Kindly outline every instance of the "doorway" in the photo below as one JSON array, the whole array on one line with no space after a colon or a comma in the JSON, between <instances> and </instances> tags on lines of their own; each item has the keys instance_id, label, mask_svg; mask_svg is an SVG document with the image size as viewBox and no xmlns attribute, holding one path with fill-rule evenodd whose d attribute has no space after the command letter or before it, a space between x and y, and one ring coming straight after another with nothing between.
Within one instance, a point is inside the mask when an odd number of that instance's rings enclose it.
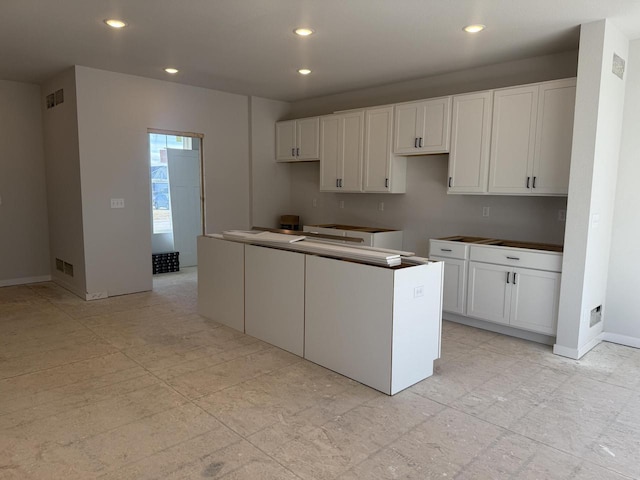
<instances>
[{"instance_id":1,"label":"doorway","mask_svg":"<svg viewBox=\"0 0 640 480\"><path fill-rule=\"evenodd\" d=\"M203 168L202 145L202 135L188 133L149 130L150 181L151 185L152 254L159 254L179 252L179 267L197 267L197 237L204 232L204 201L202 175Z\"/></svg>"}]
</instances>

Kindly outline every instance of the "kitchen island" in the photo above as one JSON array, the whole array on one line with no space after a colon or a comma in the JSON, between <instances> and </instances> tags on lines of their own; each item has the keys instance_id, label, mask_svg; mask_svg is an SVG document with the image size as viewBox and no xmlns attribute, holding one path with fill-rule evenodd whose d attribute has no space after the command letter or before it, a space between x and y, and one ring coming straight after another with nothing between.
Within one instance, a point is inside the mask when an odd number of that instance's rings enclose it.
<instances>
[{"instance_id":1,"label":"kitchen island","mask_svg":"<svg viewBox=\"0 0 640 480\"><path fill-rule=\"evenodd\" d=\"M432 375L434 362L440 355L443 263L405 255L396 266L373 265L360 260L340 258L340 251L329 244L305 240L300 242L277 244L260 244L259 240L226 239L220 235L198 237L198 309L200 314L284 349L385 393L392 395ZM362 255L377 254L375 249L359 248ZM323 254L323 245L327 245L328 251Z\"/></svg>"}]
</instances>

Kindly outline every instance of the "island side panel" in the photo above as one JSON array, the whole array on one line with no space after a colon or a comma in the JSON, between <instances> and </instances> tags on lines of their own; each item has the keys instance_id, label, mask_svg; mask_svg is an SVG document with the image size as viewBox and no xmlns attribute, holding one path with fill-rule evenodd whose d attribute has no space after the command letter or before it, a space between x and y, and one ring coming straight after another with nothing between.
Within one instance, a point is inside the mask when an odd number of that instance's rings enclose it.
<instances>
[{"instance_id":1,"label":"island side panel","mask_svg":"<svg viewBox=\"0 0 640 480\"><path fill-rule=\"evenodd\" d=\"M393 270L351 262L306 255L305 330L305 358L390 395L391 383L391 353L393 281Z\"/></svg>"},{"instance_id":2,"label":"island side panel","mask_svg":"<svg viewBox=\"0 0 640 480\"><path fill-rule=\"evenodd\" d=\"M246 245L245 250L245 329L246 333L299 356L303 356L304 344L304 326L305 254L252 245Z\"/></svg>"},{"instance_id":3,"label":"island side panel","mask_svg":"<svg viewBox=\"0 0 640 480\"><path fill-rule=\"evenodd\" d=\"M240 331L245 332L244 281L244 244L210 237L200 236L198 240L198 313L205 317Z\"/></svg>"},{"instance_id":4,"label":"island side panel","mask_svg":"<svg viewBox=\"0 0 640 480\"><path fill-rule=\"evenodd\" d=\"M432 375L434 360L440 357L440 347L442 312L442 292L443 262L436 262L395 270L393 317L392 380L391 393L392 395Z\"/></svg>"}]
</instances>

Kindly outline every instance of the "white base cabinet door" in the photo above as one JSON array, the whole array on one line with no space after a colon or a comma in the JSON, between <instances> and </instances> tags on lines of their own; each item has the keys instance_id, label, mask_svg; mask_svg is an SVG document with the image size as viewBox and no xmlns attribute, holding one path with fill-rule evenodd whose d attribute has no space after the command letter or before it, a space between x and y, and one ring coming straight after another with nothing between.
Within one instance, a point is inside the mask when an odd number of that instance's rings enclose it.
<instances>
[{"instance_id":1,"label":"white base cabinet door","mask_svg":"<svg viewBox=\"0 0 640 480\"><path fill-rule=\"evenodd\" d=\"M305 255L301 253L291 252L251 245L245 245L245 332L248 334L299 356L303 356L304 348L304 295Z\"/></svg>"},{"instance_id":2,"label":"white base cabinet door","mask_svg":"<svg viewBox=\"0 0 640 480\"><path fill-rule=\"evenodd\" d=\"M456 259L434 256L429 256L430 259L444 262L443 297L443 311L447 311L464 315L466 311L466 292L467 270L467 261L463 259Z\"/></svg>"},{"instance_id":3,"label":"white base cabinet door","mask_svg":"<svg viewBox=\"0 0 640 480\"><path fill-rule=\"evenodd\" d=\"M509 324L511 297L510 285L507 281L507 276L511 271L511 267L475 262L469 262L467 309L467 314L472 317L504 324Z\"/></svg>"},{"instance_id":4,"label":"white base cabinet door","mask_svg":"<svg viewBox=\"0 0 640 480\"><path fill-rule=\"evenodd\" d=\"M241 332L245 332L244 283L244 265L245 245L241 243L230 242L222 239L201 236L197 238L198 258L198 313L205 317L235 329Z\"/></svg>"},{"instance_id":5,"label":"white base cabinet door","mask_svg":"<svg viewBox=\"0 0 640 480\"><path fill-rule=\"evenodd\" d=\"M513 271L511 303L510 325L541 333L556 335L561 273L519 268Z\"/></svg>"}]
</instances>

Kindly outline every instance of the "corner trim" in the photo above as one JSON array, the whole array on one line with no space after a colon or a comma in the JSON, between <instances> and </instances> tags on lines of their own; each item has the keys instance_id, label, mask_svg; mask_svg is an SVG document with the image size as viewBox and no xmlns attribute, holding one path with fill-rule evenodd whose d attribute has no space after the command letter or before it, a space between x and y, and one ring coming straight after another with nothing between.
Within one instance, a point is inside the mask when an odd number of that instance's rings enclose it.
<instances>
[{"instance_id":1,"label":"corner trim","mask_svg":"<svg viewBox=\"0 0 640 480\"><path fill-rule=\"evenodd\" d=\"M566 347L558 344L554 344L553 351L554 354L573 359L578 360L581 358L592 349L604 340L601 333L588 343L577 349Z\"/></svg>"},{"instance_id":2,"label":"corner trim","mask_svg":"<svg viewBox=\"0 0 640 480\"><path fill-rule=\"evenodd\" d=\"M603 332L601 335L602 340L605 341L622 345L636 348L640 348L640 338L608 332Z\"/></svg>"},{"instance_id":3,"label":"corner trim","mask_svg":"<svg viewBox=\"0 0 640 480\"><path fill-rule=\"evenodd\" d=\"M51 281L52 279L51 275L46 275L40 276L17 278L15 279L0 280L0 287L12 286L29 284L36 283Z\"/></svg>"}]
</instances>

